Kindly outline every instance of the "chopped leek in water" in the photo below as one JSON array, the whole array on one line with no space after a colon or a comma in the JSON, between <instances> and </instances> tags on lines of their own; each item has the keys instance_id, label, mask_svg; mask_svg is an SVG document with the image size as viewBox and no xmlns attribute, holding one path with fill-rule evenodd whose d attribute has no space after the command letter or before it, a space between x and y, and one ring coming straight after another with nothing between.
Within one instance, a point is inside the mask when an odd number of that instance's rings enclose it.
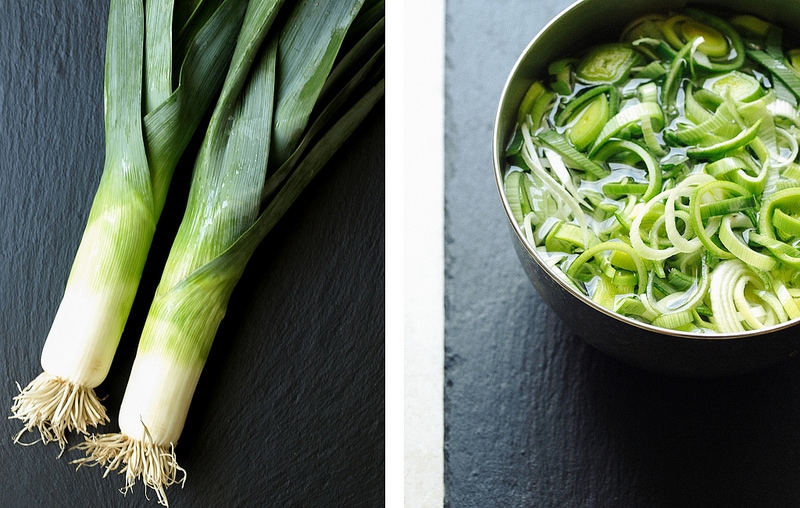
<instances>
[{"instance_id":1,"label":"chopped leek in water","mask_svg":"<svg viewBox=\"0 0 800 508\"><path fill-rule=\"evenodd\" d=\"M800 316L800 174L798 162L799 114L796 103L800 93L797 48L785 47L780 27L751 15L722 16L691 7L680 12L652 13L629 23L617 42L600 44L558 62L576 62L535 82L517 122L514 151L509 153L504 192L513 216L528 242L578 290L607 309L654 326L696 333L732 333L772 326ZM545 108L532 106L540 97L546 97ZM563 76L564 69L571 69L575 76ZM562 83L576 83L568 90Z\"/></svg>"}]
</instances>

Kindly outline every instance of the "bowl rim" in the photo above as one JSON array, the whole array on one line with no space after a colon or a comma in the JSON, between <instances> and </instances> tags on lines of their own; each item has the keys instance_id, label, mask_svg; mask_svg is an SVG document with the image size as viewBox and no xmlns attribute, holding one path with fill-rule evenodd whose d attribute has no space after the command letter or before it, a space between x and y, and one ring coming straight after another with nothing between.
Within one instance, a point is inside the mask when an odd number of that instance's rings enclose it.
<instances>
[{"instance_id":1,"label":"bowl rim","mask_svg":"<svg viewBox=\"0 0 800 508\"><path fill-rule=\"evenodd\" d=\"M501 139L502 132L501 125L505 123L504 114L508 107L509 91L518 78L519 71L530 57L536 45L556 24L584 4L587 0L575 0L547 22L533 37L527 44L514 63L504 83L494 118L492 133L492 150L495 184L507 219L516 238L523 246L527 254L548 277L571 296L594 311L599 312L619 322L654 334L698 341L728 341L747 340L757 337L774 334L800 324L800 317L762 328L737 332L716 333L712 332L691 332L663 328L630 318L600 305L578 290L574 285L567 282L565 274L561 271L551 267L528 240L514 218L504 192L504 176L507 166L504 159L505 145L508 139ZM684 0L677 3L683 6L696 3L704 3Z\"/></svg>"}]
</instances>

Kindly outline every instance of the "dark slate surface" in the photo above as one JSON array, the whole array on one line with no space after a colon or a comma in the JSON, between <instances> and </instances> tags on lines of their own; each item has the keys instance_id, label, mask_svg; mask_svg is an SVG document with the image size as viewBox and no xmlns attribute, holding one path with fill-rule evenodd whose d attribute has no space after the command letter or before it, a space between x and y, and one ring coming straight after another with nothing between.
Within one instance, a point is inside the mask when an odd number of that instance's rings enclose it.
<instances>
[{"instance_id":1,"label":"dark slate surface","mask_svg":"<svg viewBox=\"0 0 800 508\"><path fill-rule=\"evenodd\" d=\"M519 1L448 0L446 6L446 241L445 505L449 507L700 506L798 506L800 502L800 364L795 362L746 376L713 380L678 379L647 373L619 363L583 343L545 306L528 281L514 253L492 175L491 136L493 117L502 87L519 53L546 22L569 4L568 0Z\"/></svg>"},{"instance_id":2,"label":"dark slate surface","mask_svg":"<svg viewBox=\"0 0 800 508\"><path fill-rule=\"evenodd\" d=\"M189 472L184 490L174 486L168 492L171 506L380 506L383 502L384 431L383 311L384 118L381 105L257 252L234 295L203 374L177 452L180 464ZM58 303L101 170L103 158L102 75L107 2L13 1L0 2L0 265L0 323L0 399L8 413L17 382L24 385L41 371L39 353ZM57 445L21 447L11 444L19 422L3 418L0 433L0 507L157 506L154 495L147 501L140 483L125 499L118 491L124 479L114 474L103 480L101 469L75 469L67 462L78 455L69 451L59 460ZM147 305L143 296L137 302L109 378L98 389L113 417L119 405ZM175 203L165 211L159 237L166 240L180 218L181 206ZM158 276L157 261L147 267L142 292L153 292ZM154 260L164 259L166 249L154 250ZM185 178L176 180L178 203ZM117 430L113 422L104 431Z\"/></svg>"}]
</instances>

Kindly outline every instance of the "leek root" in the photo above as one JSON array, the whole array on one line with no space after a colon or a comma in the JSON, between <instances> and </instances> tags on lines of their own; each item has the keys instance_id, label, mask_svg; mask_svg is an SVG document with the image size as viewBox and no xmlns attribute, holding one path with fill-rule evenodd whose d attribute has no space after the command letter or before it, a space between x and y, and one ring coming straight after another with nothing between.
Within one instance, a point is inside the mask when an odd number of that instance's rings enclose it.
<instances>
[{"instance_id":1,"label":"leek root","mask_svg":"<svg viewBox=\"0 0 800 508\"><path fill-rule=\"evenodd\" d=\"M86 434L89 426L95 426L109 421L105 408L92 388L82 386L46 373L41 373L24 390L18 385L20 396L16 397L12 406L12 412L16 415L24 416L25 427L16 434L13 441L21 443L20 439L27 432L38 430L41 441L45 444L52 441L59 443L63 450L66 433L75 431Z\"/></svg>"}]
</instances>

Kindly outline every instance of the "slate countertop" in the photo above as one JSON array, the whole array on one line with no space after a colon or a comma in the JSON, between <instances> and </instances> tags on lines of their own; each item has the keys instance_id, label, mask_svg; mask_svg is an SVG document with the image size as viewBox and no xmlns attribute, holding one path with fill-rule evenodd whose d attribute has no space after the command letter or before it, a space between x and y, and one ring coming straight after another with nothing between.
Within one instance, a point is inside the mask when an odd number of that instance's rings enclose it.
<instances>
[{"instance_id":1,"label":"slate countertop","mask_svg":"<svg viewBox=\"0 0 800 508\"><path fill-rule=\"evenodd\" d=\"M195 395L184 432L176 450L180 465L187 470L186 488L172 487L167 491L171 506L378 506L383 503L384 429L384 281L383 230L384 204L384 112L381 104L295 205L254 256L231 301ZM103 166L102 81L107 2L81 1L69 4L47 0L43 2L0 1L0 275L0 378L0 399L7 415L18 384L25 385L41 371L39 356L66 279ZM57 445L23 447L11 444L20 422L3 418L0 433L0 505L10 507L56 507L158 506L152 491L147 500L140 483L124 499L118 491L125 481L114 473L104 480L101 469L83 468L76 472L68 462L80 452L67 452L59 459ZM116 431L113 419L121 399L148 302L138 298L110 375L97 390L105 399L113 422L101 430ZM182 206L174 203L165 210L156 242L165 241L180 219ZM157 259L166 256L166 247L155 249L141 285L143 295L153 291L158 279ZM186 187L186 178L176 177L176 188Z\"/></svg>"},{"instance_id":2,"label":"slate countertop","mask_svg":"<svg viewBox=\"0 0 800 508\"><path fill-rule=\"evenodd\" d=\"M492 125L501 90L518 55L545 23L571 3L567 0L520 1L448 0L446 7L446 63L445 186L446 190L445 471L446 507L700 506L797 506L800 501L800 365L795 361L757 373L717 380L681 379L652 374L624 365L585 344L544 304L527 279L515 255L492 175L491 141Z\"/></svg>"}]
</instances>

